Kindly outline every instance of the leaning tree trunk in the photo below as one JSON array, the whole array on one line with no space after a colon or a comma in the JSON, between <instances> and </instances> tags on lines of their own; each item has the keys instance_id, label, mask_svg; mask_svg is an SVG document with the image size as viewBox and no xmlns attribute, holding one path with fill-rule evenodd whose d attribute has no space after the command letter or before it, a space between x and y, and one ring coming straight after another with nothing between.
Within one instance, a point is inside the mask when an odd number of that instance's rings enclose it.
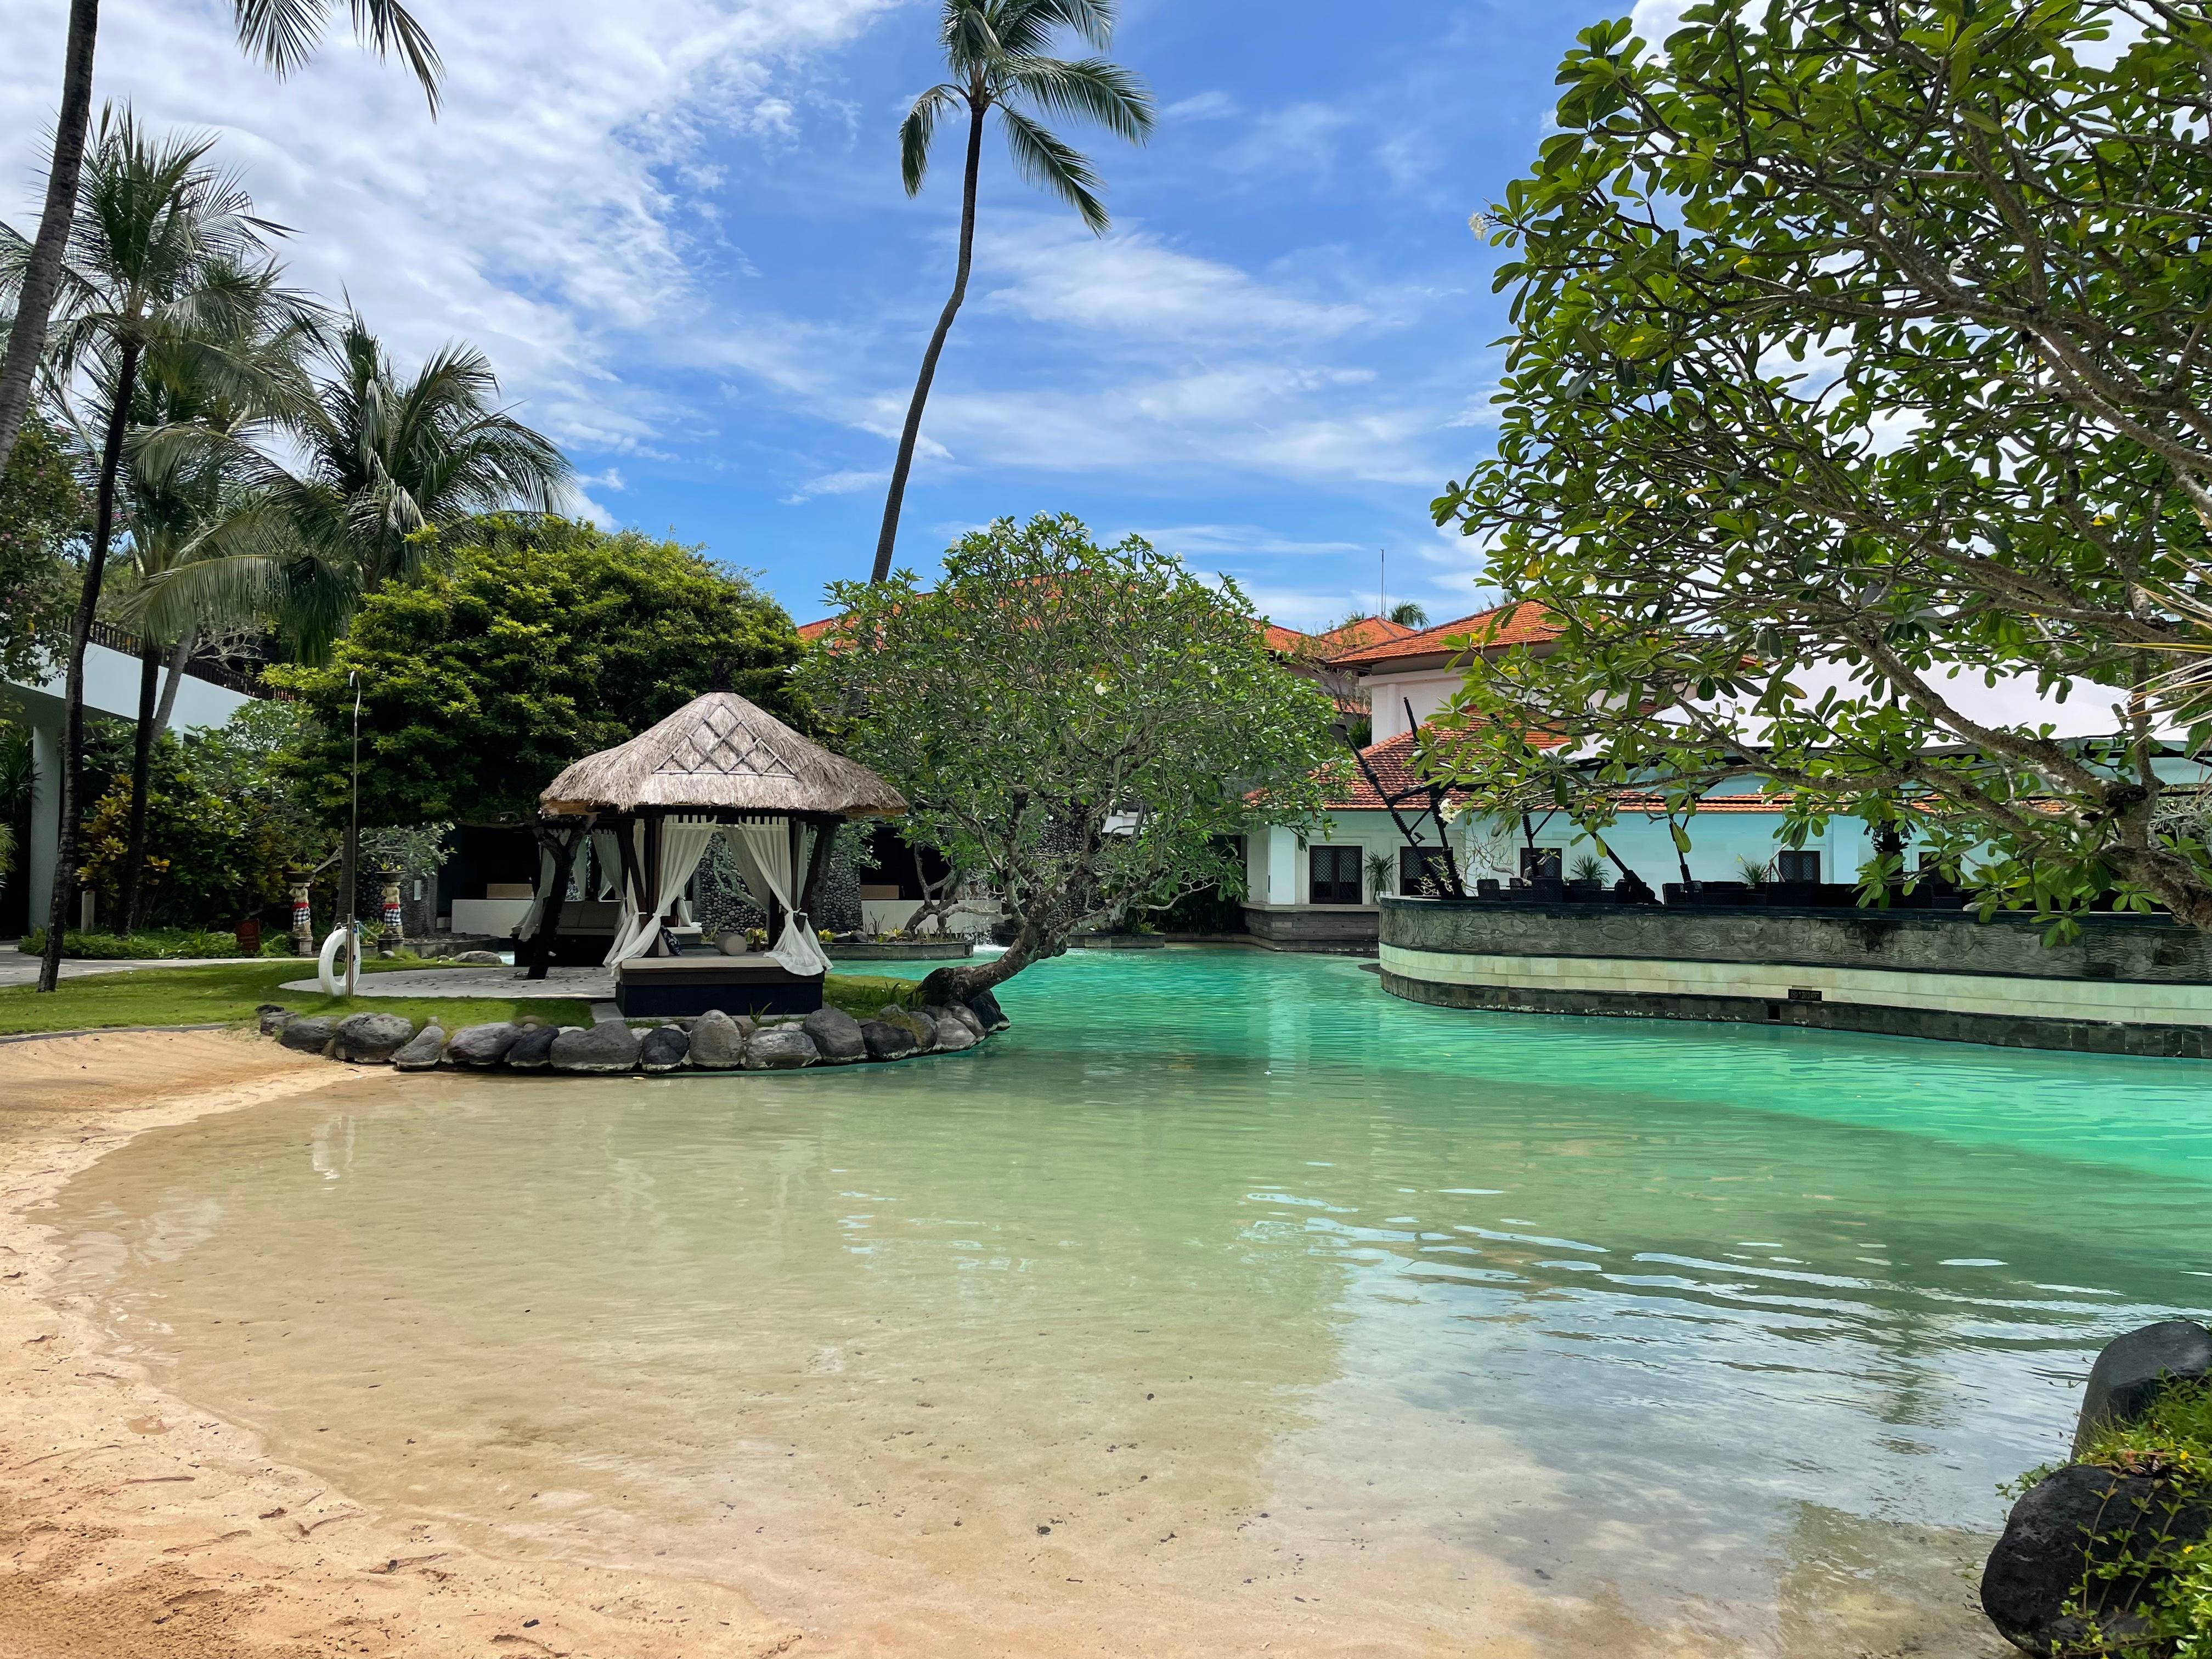
<instances>
[{"instance_id":1,"label":"leaning tree trunk","mask_svg":"<svg viewBox=\"0 0 2212 1659\"><path fill-rule=\"evenodd\" d=\"M903 427L890 483L871 581L884 583L890 574L903 496L923 413L940 355L964 295L970 270L985 106L971 100L971 126L967 149L961 225L955 283L928 344Z\"/></svg>"},{"instance_id":2,"label":"leaning tree trunk","mask_svg":"<svg viewBox=\"0 0 2212 1659\"><path fill-rule=\"evenodd\" d=\"M64 250L72 228L88 126L99 0L72 0L69 19L63 90L40 226L25 268L4 356L0 358L0 469L4 469L29 408L35 374L43 351L48 319L58 289Z\"/></svg>"},{"instance_id":3,"label":"leaning tree trunk","mask_svg":"<svg viewBox=\"0 0 2212 1659\"><path fill-rule=\"evenodd\" d=\"M85 659L112 535L115 494L129 406L135 386L139 347L127 343L122 349L98 482L94 534L72 626L64 691L65 709L64 745L58 795L60 818L48 927L37 988L45 993L57 989L69 903L75 892L79 838L77 820L82 793Z\"/></svg>"},{"instance_id":4,"label":"leaning tree trunk","mask_svg":"<svg viewBox=\"0 0 2212 1659\"><path fill-rule=\"evenodd\" d=\"M1012 943L1002 954L980 962L938 969L927 975L919 987L918 1003L939 1005L966 1000L1003 982L1030 963L1062 954L1066 949L1066 933L1048 934L1033 921L1024 918Z\"/></svg>"},{"instance_id":5,"label":"leaning tree trunk","mask_svg":"<svg viewBox=\"0 0 2212 1659\"><path fill-rule=\"evenodd\" d=\"M151 757L154 746L162 653L149 634L140 641L141 674L133 754L126 861L118 902L118 932L126 938L136 932L140 922L144 889L143 869L146 854L147 827Z\"/></svg>"}]
</instances>

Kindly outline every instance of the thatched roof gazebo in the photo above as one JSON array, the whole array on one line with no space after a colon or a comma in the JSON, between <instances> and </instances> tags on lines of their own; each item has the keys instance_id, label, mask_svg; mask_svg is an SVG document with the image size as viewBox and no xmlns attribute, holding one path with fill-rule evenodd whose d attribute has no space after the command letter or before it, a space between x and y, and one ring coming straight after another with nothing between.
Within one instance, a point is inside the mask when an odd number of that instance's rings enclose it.
<instances>
[{"instance_id":1,"label":"thatched roof gazebo","mask_svg":"<svg viewBox=\"0 0 2212 1659\"><path fill-rule=\"evenodd\" d=\"M827 750L732 691L705 694L629 742L573 763L540 794L540 874L532 912L516 934L541 976L562 930L562 906L548 901L567 892L577 858L588 842L620 905L604 963L617 970L617 1001L626 1013L784 1012L819 1006L821 976L828 969L806 915L841 821L903 813L904 799L875 773ZM673 957L667 925L708 847L718 834L726 842L746 886L769 916L772 948L761 957Z\"/></svg>"}]
</instances>

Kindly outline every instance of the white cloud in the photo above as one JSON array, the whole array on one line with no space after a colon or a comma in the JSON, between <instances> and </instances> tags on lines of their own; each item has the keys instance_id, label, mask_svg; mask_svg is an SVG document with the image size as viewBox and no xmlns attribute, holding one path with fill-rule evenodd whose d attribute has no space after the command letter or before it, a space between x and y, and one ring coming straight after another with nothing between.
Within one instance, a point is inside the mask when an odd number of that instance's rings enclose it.
<instances>
[{"instance_id":1,"label":"white cloud","mask_svg":"<svg viewBox=\"0 0 2212 1659\"><path fill-rule=\"evenodd\" d=\"M1221 162L1233 173L1255 173L1292 171L1326 172L1334 164L1338 137L1353 123L1351 114L1324 103L1308 101L1267 112L1256 118L1246 137L1224 152Z\"/></svg>"},{"instance_id":2,"label":"white cloud","mask_svg":"<svg viewBox=\"0 0 2212 1659\"><path fill-rule=\"evenodd\" d=\"M1159 112L1160 118L1166 121L1226 119L1241 113L1243 106L1230 94L1218 90L1209 90L1165 106Z\"/></svg>"},{"instance_id":3,"label":"white cloud","mask_svg":"<svg viewBox=\"0 0 2212 1659\"><path fill-rule=\"evenodd\" d=\"M405 71L356 50L339 28L301 76L280 83L244 58L215 5L112 0L102 10L96 95L131 102L151 124L220 131L220 158L242 170L262 209L297 230L286 254L295 278L333 297L347 293L404 359L464 337L487 350L526 416L568 444L641 451L679 410L623 380L622 366L651 353L665 325L697 305L696 268L703 254L664 183L715 132L773 140L789 135L804 62L848 40L896 0L665 0L649 7L549 0L527 7L441 7L428 21L449 72L442 116L434 123ZM20 226L34 215L61 60L62 9L18 8L0 72L0 178L14 186L0 211Z\"/></svg>"},{"instance_id":4,"label":"white cloud","mask_svg":"<svg viewBox=\"0 0 2212 1659\"><path fill-rule=\"evenodd\" d=\"M1695 0L1636 0L1631 16L1633 33L1655 49L1662 46L1668 36L1679 27L1681 17Z\"/></svg>"},{"instance_id":5,"label":"white cloud","mask_svg":"<svg viewBox=\"0 0 2212 1659\"><path fill-rule=\"evenodd\" d=\"M1095 240L1079 227L1030 216L981 235L980 254L990 283L978 308L1079 327L1174 339L1325 339L1376 322L1376 313L1362 303L1310 297L1285 287L1264 283L1234 266L1177 251L1156 236L1132 228Z\"/></svg>"},{"instance_id":6,"label":"white cloud","mask_svg":"<svg viewBox=\"0 0 2212 1659\"><path fill-rule=\"evenodd\" d=\"M797 490L781 499L785 505L798 505L820 495L839 495L884 489L887 487L890 475L888 469L873 470L848 470L830 472L812 478Z\"/></svg>"}]
</instances>

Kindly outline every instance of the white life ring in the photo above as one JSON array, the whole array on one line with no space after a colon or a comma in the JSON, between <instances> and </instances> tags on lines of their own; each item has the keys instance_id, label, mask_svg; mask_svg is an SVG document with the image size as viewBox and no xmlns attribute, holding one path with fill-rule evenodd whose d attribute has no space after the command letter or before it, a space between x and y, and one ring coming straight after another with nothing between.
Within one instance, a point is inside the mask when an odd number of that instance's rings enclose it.
<instances>
[{"instance_id":1,"label":"white life ring","mask_svg":"<svg viewBox=\"0 0 2212 1659\"><path fill-rule=\"evenodd\" d=\"M334 997L340 994L335 966L337 956L349 937L349 929L341 927L332 930L323 944L319 960L319 981L323 994ZM353 964L357 967L359 954L357 944L353 951Z\"/></svg>"}]
</instances>

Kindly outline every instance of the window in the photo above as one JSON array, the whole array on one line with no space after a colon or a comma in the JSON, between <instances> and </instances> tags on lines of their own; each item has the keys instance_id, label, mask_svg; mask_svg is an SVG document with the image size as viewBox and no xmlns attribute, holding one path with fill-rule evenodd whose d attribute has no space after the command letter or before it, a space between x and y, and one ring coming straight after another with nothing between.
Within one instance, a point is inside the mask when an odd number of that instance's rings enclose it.
<instances>
[{"instance_id":1,"label":"window","mask_svg":"<svg viewBox=\"0 0 2212 1659\"><path fill-rule=\"evenodd\" d=\"M1783 884L1817 884L1820 882L1820 854L1816 851L1784 850L1778 854L1776 866L1777 879Z\"/></svg>"},{"instance_id":2,"label":"window","mask_svg":"<svg viewBox=\"0 0 2212 1659\"><path fill-rule=\"evenodd\" d=\"M1437 896L1449 891L1449 878L1444 854L1442 848L1407 847L1400 848L1398 893L1408 896Z\"/></svg>"},{"instance_id":3,"label":"window","mask_svg":"<svg viewBox=\"0 0 2212 1659\"><path fill-rule=\"evenodd\" d=\"M1318 847L1310 849L1310 902L1316 904L1359 904L1362 900L1361 848L1355 847L1335 848Z\"/></svg>"}]
</instances>

